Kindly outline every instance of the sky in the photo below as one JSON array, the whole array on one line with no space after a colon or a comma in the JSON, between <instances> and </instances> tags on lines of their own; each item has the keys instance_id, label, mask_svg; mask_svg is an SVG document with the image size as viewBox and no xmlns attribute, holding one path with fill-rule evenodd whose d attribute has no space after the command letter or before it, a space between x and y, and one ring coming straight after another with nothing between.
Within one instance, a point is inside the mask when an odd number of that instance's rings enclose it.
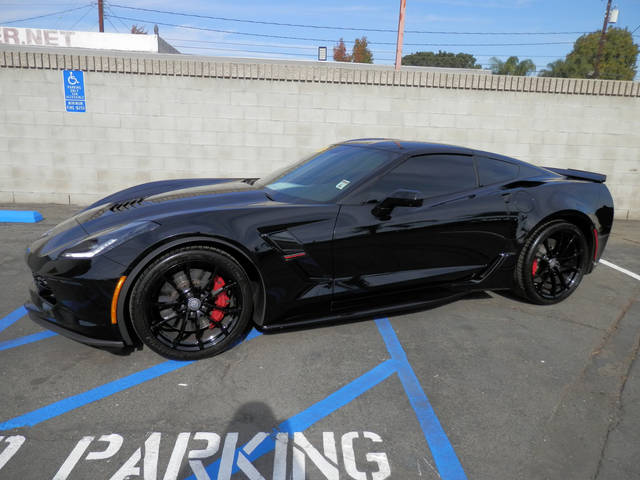
<instances>
[{"instance_id":1,"label":"sky","mask_svg":"<svg viewBox=\"0 0 640 480\"><path fill-rule=\"evenodd\" d=\"M211 56L227 56L316 60L318 46L327 46L330 57L335 43L342 37L350 50L354 39L366 35L375 63L390 64L394 62L397 24L400 0L325 0L318 2L287 0L105 0L105 31L127 33L133 23L142 26L152 33L154 24L158 24L161 36L183 53ZM607 0L407 0L406 20L403 55L419 51L445 51L470 53L487 69L493 56L504 60L512 55L533 60L539 70L570 52L579 32L591 32L601 29ZM97 1L85 0L38 0L34 1L0 0L0 26L10 26L85 31L98 31ZM618 27L635 30L634 39L640 44L640 0L618 0L613 2L619 10ZM307 25L326 28L259 24L254 21ZM33 20L20 20L70 9L74 10ZM130 9L123 6L176 12L172 14ZM217 19L177 15L176 13L218 17ZM410 31L441 33L414 33Z\"/></svg>"}]
</instances>

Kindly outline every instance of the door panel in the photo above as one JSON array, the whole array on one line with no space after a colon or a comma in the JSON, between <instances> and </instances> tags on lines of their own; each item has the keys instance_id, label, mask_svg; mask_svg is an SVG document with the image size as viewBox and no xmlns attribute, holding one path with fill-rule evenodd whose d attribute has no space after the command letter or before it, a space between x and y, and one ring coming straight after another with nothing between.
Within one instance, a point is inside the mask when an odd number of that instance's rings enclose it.
<instances>
[{"instance_id":1,"label":"door panel","mask_svg":"<svg viewBox=\"0 0 640 480\"><path fill-rule=\"evenodd\" d=\"M467 280L486 269L506 248L515 228L515 220L505 200L509 193L496 187L486 187L425 199L422 207L395 207L387 219L380 219L371 213L376 203L342 205L334 231L334 300L340 302L349 296L376 298L383 294L393 297L414 288L422 291L426 287L437 287L447 282ZM403 185L397 187L413 189L415 185Z\"/></svg>"}]
</instances>

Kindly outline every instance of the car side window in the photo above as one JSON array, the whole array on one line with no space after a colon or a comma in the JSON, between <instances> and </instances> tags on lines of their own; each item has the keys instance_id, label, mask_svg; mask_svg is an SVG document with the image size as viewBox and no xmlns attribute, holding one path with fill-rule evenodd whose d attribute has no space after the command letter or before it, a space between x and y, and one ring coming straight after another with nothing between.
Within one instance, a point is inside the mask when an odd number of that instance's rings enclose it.
<instances>
[{"instance_id":1,"label":"car side window","mask_svg":"<svg viewBox=\"0 0 640 480\"><path fill-rule=\"evenodd\" d=\"M476 162L480 186L483 186L507 182L516 178L519 173L519 166L506 162L485 157L476 156Z\"/></svg>"},{"instance_id":2,"label":"car side window","mask_svg":"<svg viewBox=\"0 0 640 480\"><path fill-rule=\"evenodd\" d=\"M385 174L359 196L358 200L364 202L382 201L398 189L419 191L422 199L459 192L476 188L477 184L473 161L470 156L456 155L441 155L437 154L411 157Z\"/></svg>"}]
</instances>

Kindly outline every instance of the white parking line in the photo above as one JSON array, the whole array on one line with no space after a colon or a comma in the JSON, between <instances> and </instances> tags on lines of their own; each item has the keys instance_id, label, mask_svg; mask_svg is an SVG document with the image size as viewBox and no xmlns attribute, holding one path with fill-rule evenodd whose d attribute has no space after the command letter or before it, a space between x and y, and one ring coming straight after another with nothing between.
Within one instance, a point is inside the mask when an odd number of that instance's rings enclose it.
<instances>
[{"instance_id":1,"label":"white parking line","mask_svg":"<svg viewBox=\"0 0 640 480\"><path fill-rule=\"evenodd\" d=\"M633 278L640 281L640 275L637 274L616 265L601 258L599 262L603 264L621 272L632 277Z\"/></svg>"}]
</instances>

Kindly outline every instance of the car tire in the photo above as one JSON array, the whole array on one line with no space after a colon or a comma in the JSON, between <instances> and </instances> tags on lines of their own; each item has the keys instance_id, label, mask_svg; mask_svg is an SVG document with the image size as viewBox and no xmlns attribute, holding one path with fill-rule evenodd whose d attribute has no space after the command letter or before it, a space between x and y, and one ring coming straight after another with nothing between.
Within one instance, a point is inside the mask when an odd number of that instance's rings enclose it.
<instances>
[{"instance_id":1,"label":"car tire","mask_svg":"<svg viewBox=\"0 0 640 480\"><path fill-rule=\"evenodd\" d=\"M562 301L572 294L581 282L588 263L588 244L581 230L574 224L561 220L556 220L544 224L537 228L529 237L520 252L515 271L516 292L534 304L551 305Z\"/></svg>"},{"instance_id":2,"label":"car tire","mask_svg":"<svg viewBox=\"0 0 640 480\"><path fill-rule=\"evenodd\" d=\"M196 360L216 355L234 345L246 331L250 321L253 307L250 281L242 266L228 253L212 247L199 245L179 248L164 254L148 265L136 280L130 296L129 309L132 324L140 340L152 350L165 357L177 360Z\"/></svg>"}]
</instances>

